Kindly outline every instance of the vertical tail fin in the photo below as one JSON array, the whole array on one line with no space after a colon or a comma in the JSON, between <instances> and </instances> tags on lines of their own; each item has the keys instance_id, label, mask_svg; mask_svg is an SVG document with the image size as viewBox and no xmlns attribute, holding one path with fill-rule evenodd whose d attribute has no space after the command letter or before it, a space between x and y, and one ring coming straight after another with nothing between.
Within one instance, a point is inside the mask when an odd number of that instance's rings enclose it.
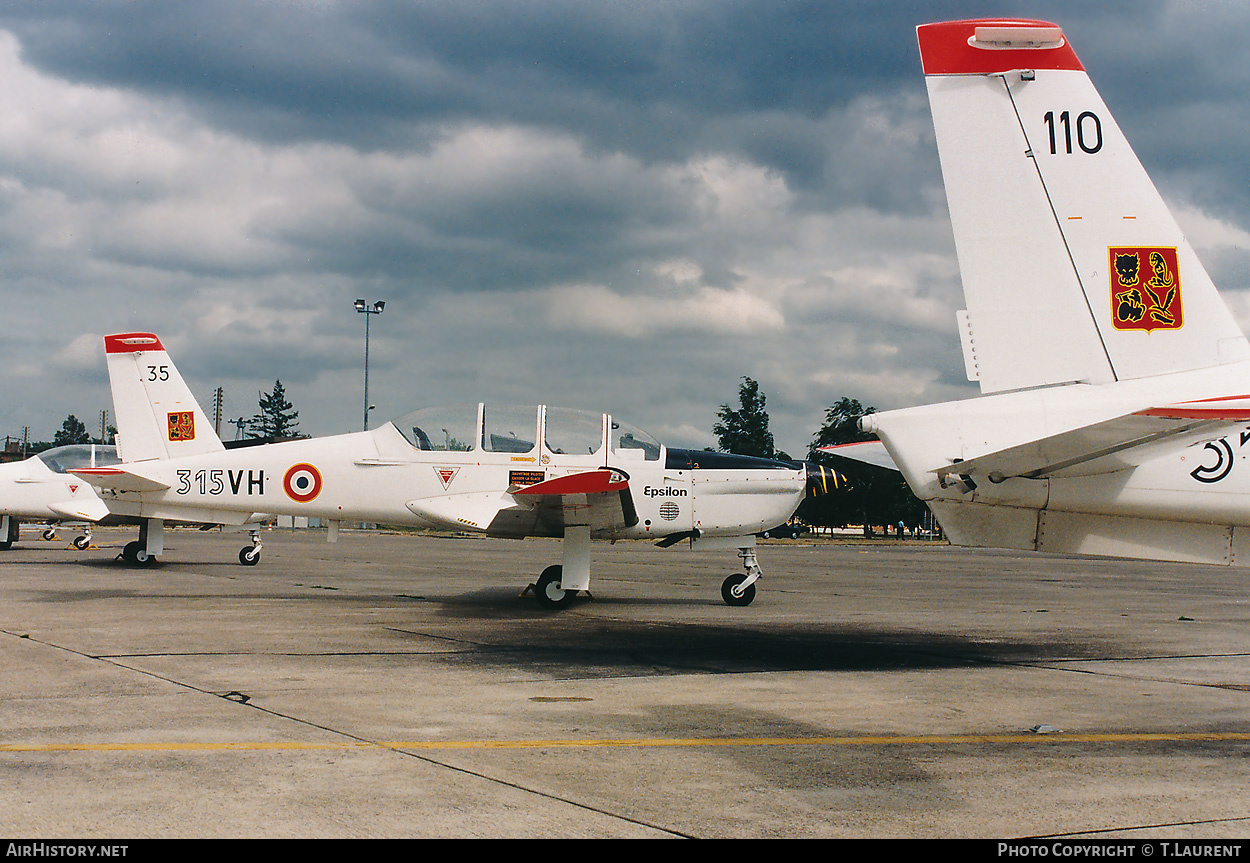
<instances>
[{"instance_id":1,"label":"vertical tail fin","mask_svg":"<svg viewBox=\"0 0 1250 863\"><path fill-rule=\"evenodd\" d=\"M205 453L225 449L211 424L180 375L157 337L147 333L106 335L104 341L111 388L117 422L119 456L129 462Z\"/></svg>"},{"instance_id":2,"label":"vertical tail fin","mask_svg":"<svg viewBox=\"0 0 1250 863\"><path fill-rule=\"evenodd\" d=\"M924 25L917 29L967 306L959 322L970 379L979 380L984 393L1078 381L1101 383L1206 367L1250 358L1250 346L1057 25L1033 20L976 20Z\"/></svg>"}]
</instances>

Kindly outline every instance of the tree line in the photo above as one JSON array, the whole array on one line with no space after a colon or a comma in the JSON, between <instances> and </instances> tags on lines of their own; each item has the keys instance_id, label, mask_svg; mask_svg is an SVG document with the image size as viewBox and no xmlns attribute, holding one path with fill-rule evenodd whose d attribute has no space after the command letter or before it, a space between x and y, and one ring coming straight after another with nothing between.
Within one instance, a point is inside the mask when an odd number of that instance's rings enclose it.
<instances>
[{"instance_id":1,"label":"tree line","mask_svg":"<svg viewBox=\"0 0 1250 863\"><path fill-rule=\"evenodd\" d=\"M259 393L258 412L249 419L231 420L240 427L244 436L251 440L272 440L305 437L298 432L298 413L286 396L285 389L280 380L276 380L273 389L268 393ZM31 441L26 444L25 450L27 454L35 454L51 448L75 444L113 444L117 433L116 427L110 424L106 426L104 438L91 435L83 422L70 413L50 441Z\"/></svg>"},{"instance_id":2,"label":"tree line","mask_svg":"<svg viewBox=\"0 0 1250 863\"><path fill-rule=\"evenodd\" d=\"M846 483L822 496L807 498L799 507L795 517L808 525L825 527L844 527L850 524L893 526L901 521L913 530L922 523L928 508L912 494L899 472L835 457L819 451L819 447L876 439L859 430L858 419L877 410L844 396L826 410L824 422L814 433L805 459L828 466L847 479ZM793 460L789 454L776 449L766 409L766 397L755 380L744 376L738 392L738 407L722 404L713 431L720 451L789 461Z\"/></svg>"}]
</instances>

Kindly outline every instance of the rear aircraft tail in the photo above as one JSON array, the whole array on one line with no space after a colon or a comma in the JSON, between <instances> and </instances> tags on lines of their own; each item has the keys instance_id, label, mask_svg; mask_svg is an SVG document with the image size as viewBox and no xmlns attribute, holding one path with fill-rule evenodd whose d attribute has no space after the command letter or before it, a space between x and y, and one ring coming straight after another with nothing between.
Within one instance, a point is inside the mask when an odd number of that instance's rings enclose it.
<instances>
[{"instance_id":1,"label":"rear aircraft tail","mask_svg":"<svg viewBox=\"0 0 1250 863\"><path fill-rule=\"evenodd\" d=\"M106 335L104 341L115 413L117 419L119 455L127 462L200 454L225 449L214 429L170 359L157 336L147 333Z\"/></svg>"},{"instance_id":2,"label":"rear aircraft tail","mask_svg":"<svg viewBox=\"0 0 1250 863\"><path fill-rule=\"evenodd\" d=\"M981 383L983 397L871 414L860 419L860 429L877 434L914 493L931 507L953 544L1250 565L1250 486L1234 448L1250 445L1245 379L1250 372L1250 347L1057 25L1032 20L982 20L925 25L917 29L968 310L959 314L968 377Z\"/></svg>"},{"instance_id":3,"label":"rear aircraft tail","mask_svg":"<svg viewBox=\"0 0 1250 863\"><path fill-rule=\"evenodd\" d=\"M967 306L958 316L967 372L986 393L1073 382L1105 383L1220 365L1250 358L1250 346L1057 25L1033 20L972 20L923 25L917 31Z\"/></svg>"}]
</instances>

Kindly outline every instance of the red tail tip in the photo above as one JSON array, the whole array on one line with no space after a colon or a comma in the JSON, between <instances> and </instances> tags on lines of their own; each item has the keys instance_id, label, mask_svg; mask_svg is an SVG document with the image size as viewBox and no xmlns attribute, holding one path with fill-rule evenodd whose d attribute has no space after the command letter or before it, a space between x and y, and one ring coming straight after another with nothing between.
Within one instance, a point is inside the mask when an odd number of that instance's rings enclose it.
<instances>
[{"instance_id":1,"label":"red tail tip","mask_svg":"<svg viewBox=\"0 0 1250 863\"><path fill-rule=\"evenodd\" d=\"M137 353L149 351L165 351L157 335L149 333L126 333L122 334L105 335L104 340L106 354L119 353Z\"/></svg>"}]
</instances>

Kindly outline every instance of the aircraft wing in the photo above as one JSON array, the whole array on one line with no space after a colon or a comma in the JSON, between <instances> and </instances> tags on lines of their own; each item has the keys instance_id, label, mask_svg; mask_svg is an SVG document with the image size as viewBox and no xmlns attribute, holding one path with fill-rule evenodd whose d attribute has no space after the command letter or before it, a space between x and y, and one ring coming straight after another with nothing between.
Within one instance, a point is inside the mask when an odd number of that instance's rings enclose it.
<instances>
[{"instance_id":1,"label":"aircraft wing","mask_svg":"<svg viewBox=\"0 0 1250 863\"><path fill-rule=\"evenodd\" d=\"M93 495L79 500L70 500L62 502L49 504L48 508L57 515L67 519L97 522L110 515L110 511L105 503Z\"/></svg>"},{"instance_id":2,"label":"aircraft wing","mask_svg":"<svg viewBox=\"0 0 1250 863\"><path fill-rule=\"evenodd\" d=\"M162 491L171 487L166 483L152 479L123 466L107 466L109 467L87 468L68 471L98 488L120 491L147 492Z\"/></svg>"},{"instance_id":3,"label":"aircraft wing","mask_svg":"<svg viewBox=\"0 0 1250 863\"><path fill-rule=\"evenodd\" d=\"M536 535L561 536L567 526L590 526L593 533L609 532L636 524L638 520L627 478L619 471L600 469L550 479L528 486L514 487L505 492L487 492L446 495L409 501L405 506L417 515L434 523L456 528L479 530L493 536L518 537Z\"/></svg>"},{"instance_id":4,"label":"aircraft wing","mask_svg":"<svg viewBox=\"0 0 1250 863\"><path fill-rule=\"evenodd\" d=\"M590 526L592 533L607 532L633 526L638 520L627 477L621 472L606 468L558 477L518 489L512 494L520 501L533 508L543 529L562 533L566 526Z\"/></svg>"},{"instance_id":5,"label":"aircraft wing","mask_svg":"<svg viewBox=\"0 0 1250 863\"><path fill-rule=\"evenodd\" d=\"M1237 396L1154 407L937 468L933 472L944 478L949 475L985 476L996 482L1010 477L1039 478L1054 476L1085 476L1112 472L1137 466L1155 454L1156 447L1161 444L1191 443L1223 437L1250 422L1250 396Z\"/></svg>"},{"instance_id":6,"label":"aircraft wing","mask_svg":"<svg viewBox=\"0 0 1250 863\"><path fill-rule=\"evenodd\" d=\"M897 466L880 440L867 441L843 444L817 448L820 451L838 457L848 459L875 466L897 471Z\"/></svg>"}]
</instances>

